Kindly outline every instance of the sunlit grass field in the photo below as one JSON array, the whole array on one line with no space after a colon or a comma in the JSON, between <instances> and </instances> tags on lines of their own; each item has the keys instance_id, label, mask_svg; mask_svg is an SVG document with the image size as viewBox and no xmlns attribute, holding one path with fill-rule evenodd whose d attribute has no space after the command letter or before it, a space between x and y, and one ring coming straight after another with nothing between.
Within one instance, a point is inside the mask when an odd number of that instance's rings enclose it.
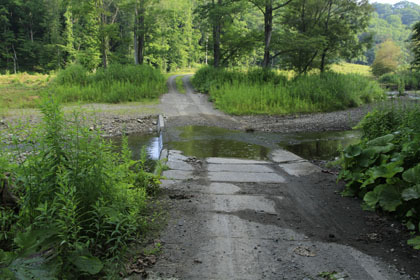
<instances>
[{"instance_id":1,"label":"sunlit grass field","mask_svg":"<svg viewBox=\"0 0 420 280\"><path fill-rule=\"evenodd\" d=\"M8 109L27 108L31 108L36 107L38 101L39 101L41 93L45 88L48 84L51 79L51 75L36 74L20 73L16 74L0 75L0 112Z\"/></svg>"}]
</instances>

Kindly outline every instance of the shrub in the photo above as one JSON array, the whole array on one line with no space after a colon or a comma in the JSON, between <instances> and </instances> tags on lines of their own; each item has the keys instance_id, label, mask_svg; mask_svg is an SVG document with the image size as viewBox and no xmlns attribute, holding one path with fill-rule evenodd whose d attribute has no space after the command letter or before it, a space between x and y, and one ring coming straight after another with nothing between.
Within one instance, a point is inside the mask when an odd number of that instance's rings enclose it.
<instances>
[{"instance_id":1,"label":"shrub","mask_svg":"<svg viewBox=\"0 0 420 280\"><path fill-rule=\"evenodd\" d=\"M8 252L0 250L0 278L9 278L14 279L16 275L24 275L29 279L62 279L97 278L107 275L117 276L123 264L125 252L132 241L139 238L146 231L147 190L156 188L159 183L159 177L145 171L141 162L133 161L126 141L124 141L122 153L115 153L112 145L101 137L99 132L92 132L80 125L80 119L76 114L74 120L65 120L56 102L52 100L44 103L41 110L44 116L42 126L34 132L23 142L14 142L15 148L12 152L5 148L0 150L0 161L8 163L0 168L0 174L10 173L9 182L13 182L13 193L19 197L17 210L18 216L14 225L2 225L2 230L7 231L7 240L3 237L0 241L7 243L12 250ZM6 217L14 217L11 213L2 209L1 221ZM22 162L22 147L30 152ZM21 164L12 164L20 161Z\"/></svg>"},{"instance_id":2,"label":"shrub","mask_svg":"<svg viewBox=\"0 0 420 280\"><path fill-rule=\"evenodd\" d=\"M339 178L346 181L346 188L343 194L352 196L356 195L364 199L364 208L370 210L379 209L393 214L404 222L408 229L418 233L420 229L420 132L418 125L420 118L420 109L417 105L407 107L395 107L371 113L361 122L360 126L364 134L361 143L347 147L341 157L341 163L342 169ZM409 240L409 244L420 250L420 235Z\"/></svg>"}]
</instances>

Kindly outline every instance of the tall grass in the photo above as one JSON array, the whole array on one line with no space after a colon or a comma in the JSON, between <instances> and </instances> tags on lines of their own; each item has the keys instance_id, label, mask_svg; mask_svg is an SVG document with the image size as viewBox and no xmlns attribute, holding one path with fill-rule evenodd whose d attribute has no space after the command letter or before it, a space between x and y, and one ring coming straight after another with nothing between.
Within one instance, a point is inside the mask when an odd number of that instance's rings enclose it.
<instances>
[{"instance_id":1,"label":"tall grass","mask_svg":"<svg viewBox=\"0 0 420 280\"><path fill-rule=\"evenodd\" d=\"M209 93L216 106L227 113L236 114L283 114L331 111L354 107L382 98L383 92L378 83L358 74L341 74L329 72L321 75L317 74L302 76L289 80L285 77L274 72L260 69L247 72L243 72L205 67L196 73L193 79L193 85L200 91Z\"/></svg>"},{"instance_id":2,"label":"tall grass","mask_svg":"<svg viewBox=\"0 0 420 280\"><path fill-rule=\"evenodd\" d=\"M407 71L403 71L395 73L388 73L383 75L379 78L379 82L385 86L390 89L395 90L402 86L405 90L419 90L420 88L420 72L405 70Z\"/></svg>"},{"instance_id":3,"label":"tall grass","mask_svg":"<svg viewBox=\"0 0 420 280\"><path fill-rule=\"evenodd\" d=\"M89 102L100 102L113 103L135 101L139 101L157 98L167 90L165 77L160 71L146 65L137 66L133 65L124 65L114 64L105 69L100 69L95 73L90 73L80 65L72 65L58 73L54 84L50 90L64 102L72 102L76 101Z\"/></svg>"}]
</instances>

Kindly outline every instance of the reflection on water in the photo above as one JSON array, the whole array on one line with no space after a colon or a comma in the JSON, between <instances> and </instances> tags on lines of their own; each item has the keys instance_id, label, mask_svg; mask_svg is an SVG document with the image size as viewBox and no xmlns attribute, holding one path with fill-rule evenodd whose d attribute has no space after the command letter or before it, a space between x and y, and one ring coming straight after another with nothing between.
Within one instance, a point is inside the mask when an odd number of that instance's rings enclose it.
<instances>
[{"instance_id":1,"label":"reflection on water","mask_svg":"<svg viewBox=\"0 0 420 280\"><path fill-rule=\"evenodd\" d=\"M330 132L304 133L265 133L261 132L249 133L242 131L229 130L221 128L198 126L187 126L172 128L165 132L165 144L162 140L162 136L136 134L128 136L128 142L129 146L132 151L134 159L139 159L142 147L145 146L150 159L154 160L158 159L164 143L165 148L179 150L188 156L195 156L200 158L213 157L227 157L262 160L266 160L271 150L276 149L280 147L292 152L308 160L330 160L339 155L339 149L358 142L362 133L358 131ZM112 139L117 145L121 145L121 137Z\"/></svg>"},{"instance_id":2,"label":"reflection on water","mask_svg":"<svg viewBox=\"0 0 420 280\"><path fill-rule=\"evenodd\" d=\"M162 136L157 136L153 134L149 134L145 135L141 134L134 134L127 137L129 147L132 152L132 157L136 160L140 158L142 148L145 147L147 154L149 159L155 160L159 159L160 153L163 145L162 140ZM122 137L116 137L112 139L114 144L118 147L120 147L122 142Z\"/></svg>"},{"instance_id":3,"label":"reflection on water","mask_svg":"<svg viewBox=\"0 0 420 280\"><path fill-rule=\"evenodd\" d=\"M248 139L239 131L229 130L215 127L193 126L178 127L168 133L172 136L169 141L165 144L168 149L173 149L182 151L186 156L195 156L200 158L213 157L228 157L260 160L267 159L270 149L262 145L259 145Z\"/></svg>"},{"instance_id":4,"label":"reflection on water","mask_svg":"<svg viewBox=\"0 0 420 280\"><path fill-rule=\"evenodd\" d=\"M219 139L212 139L208 140L196 140L173 142L168 143L168 148L182 151L184 155L191 156L195 156L200 158L215 157L228 157L249 159L262 160L267 159L269 149L265 147L253 144L233 140Z\"/></svg>"},{"instance_id":5,"label":"reflection on water","mask_svg":"<svg viewBox=\"0 0 420 280\"><path fill-rule=\"evenodd\" d=\"M362 133L358 131L345 131L343 132L330 132L308 133L300 133L296 135L290 135L287 140L279 142L279 145L283 148L300 156L303 158L310 160L331 160L340 155L340 151L349 145L358 143Z\"/></svg>"}]
</instances>

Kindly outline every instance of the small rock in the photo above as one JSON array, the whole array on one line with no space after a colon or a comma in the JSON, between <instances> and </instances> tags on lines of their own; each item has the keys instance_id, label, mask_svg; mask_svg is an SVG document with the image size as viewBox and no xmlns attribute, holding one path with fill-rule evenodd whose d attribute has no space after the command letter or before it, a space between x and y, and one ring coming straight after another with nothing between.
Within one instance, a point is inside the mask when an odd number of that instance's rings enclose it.
<instances>
[{"instance_id":1,"label":"small rock","mask_svg":"<svg viewBox=\"0 0 420 280\"><path fill-rule=\"evenodd\" d=\"M157 125L157 122L155 121L154 120L152 124L154 125Z\"/></svg>"},{"instance_id":2,"label":"small rock","mask_svg":"<svg viewBox=\"0 0 420 280\"><path fill-rule=\"evenodd\" d=\"M141 119L137 119L137 122L142 124L143 123L145 122Z\"/></svg>"}]
</instances>

